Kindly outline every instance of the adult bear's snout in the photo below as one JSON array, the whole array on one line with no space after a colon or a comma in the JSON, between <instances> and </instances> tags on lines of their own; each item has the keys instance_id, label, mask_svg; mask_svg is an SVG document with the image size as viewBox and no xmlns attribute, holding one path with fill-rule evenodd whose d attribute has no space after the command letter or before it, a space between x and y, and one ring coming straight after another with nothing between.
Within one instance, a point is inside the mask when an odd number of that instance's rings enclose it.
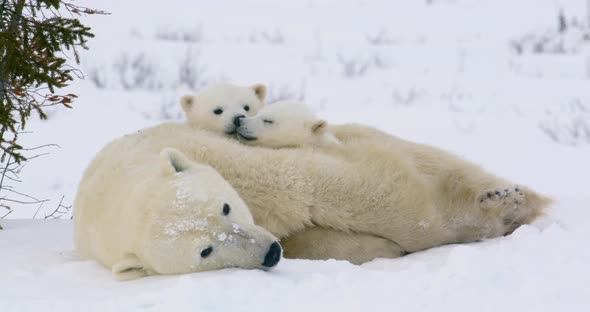
<instances>
[{"instance_id":1,"label":"adult bear's snout","mask_svg":"<svg viewBox=\"0 0 590 312\"><path fill-rule=\"evenodd\" d=\"M281 257L282 249L279 243L275 241L270 246L269 250L266 255L262 264L262 266L267 267L269 268L274 266L279 262Z\"/></svg>"}]
</instances>

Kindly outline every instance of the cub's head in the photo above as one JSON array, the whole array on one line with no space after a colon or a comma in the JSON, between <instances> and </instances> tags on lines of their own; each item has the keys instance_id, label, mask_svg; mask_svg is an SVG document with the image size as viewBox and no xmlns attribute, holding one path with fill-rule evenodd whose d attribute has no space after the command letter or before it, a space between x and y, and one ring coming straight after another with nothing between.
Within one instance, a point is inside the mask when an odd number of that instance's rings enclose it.
<instances>
[{"instance_id":1,"label":"cub's head","mask_svg":"<svg viewBox=\"0 0 590 312\"><path fill-rule=\"evenodd\" d=\"M168 148L161 151L161 176L150 194L146 194L145 208L149 215L141 245L135 253L130 253L112 267L113 273L121 280L131 279L154 274L176 274L212 270L233 267L252 269L256 268L267 270L275 266L281 258L282 250L275 237L265 229L255 225L249 209L231 185L212 168L189 161L183 154L176 150Z\"/></svg>"},{"instance_id":2,"label":"cub's head","mask_svg":"<svg viewBox=\"0 0 590 312\"><path fill-rule=\"evenodd\" d=\"M212 131L231 135L235 134L236 125L239 119L248 116L255 115L263 105L263 102L266 95L266 87L261 84L257 84L250 87L242 87L229 84L220 84L205 89L194 95L186 95L181 98L181 105L185 113L188 123L193 126Z\"/></svg>"},{"instance_id":3,"label":"cub's head","mask_svg":"<svg viewBox=\"0 0 590 312\"><path fill-rule=\"evenodd\" d=\"M281 101L266 106L259 111L257 115L241 119L237 132L238 139L246 144L275 148L290 147L300 147L314 145L319 145L326 140L326 134L327 122L316 117L303 103L294 101Z\"/></svg>"}]
</instances>

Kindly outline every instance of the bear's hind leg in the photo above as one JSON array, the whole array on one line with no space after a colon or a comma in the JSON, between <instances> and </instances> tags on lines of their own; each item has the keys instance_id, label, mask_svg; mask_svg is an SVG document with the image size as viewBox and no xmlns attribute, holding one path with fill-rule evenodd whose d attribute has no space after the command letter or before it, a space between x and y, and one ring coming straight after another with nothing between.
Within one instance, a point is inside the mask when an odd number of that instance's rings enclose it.
<instances>
[{"instance_id":1,"label":"bear's hind leg","mask_svg":"<svg viewBox=\"0 0 590 312\"><path fill-rule=\"evenodd\" d=\"M483 211L496 215L501 218L505 228L505 234L510 234L521 225L531 222L535 218L541 213L541 208L547 204L549 200L540 196L533 192L521 186L515 185L512 185L485 190L477 196L476 203Z\"/></svg>"},{"instance_id":2,"label":"bear's hind leg","mask_svg":"<svg viewBox=\"0 0 590 312\"><path fill-rule=\"evenodd\" d=\"M522 188L518 186L509 186L505 187L500 187L486 190L476 197L480 207L481 208L486 210L499 208L503 211L508 211L516 209L522 204L526 201L526 197Z\"/></svg>"}]
</instances>

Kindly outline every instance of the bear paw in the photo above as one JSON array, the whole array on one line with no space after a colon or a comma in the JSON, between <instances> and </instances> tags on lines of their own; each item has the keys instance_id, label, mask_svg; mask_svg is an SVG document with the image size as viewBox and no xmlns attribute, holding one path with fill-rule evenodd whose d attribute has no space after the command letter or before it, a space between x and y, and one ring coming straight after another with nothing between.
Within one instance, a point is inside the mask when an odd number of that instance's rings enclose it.
<instances>
[{"instance_id":1,"label":"bear paw","mask_svg":"<svg viewBox=\"0 0 590 312\"><path fill-rule=\"evenodd\" d=\"M524 203L526 198L523 189L517 186L512 186L508 187L504 187L487 190L485 191L477 197L477 201L481 209L489 209L497 207L505 208L509 208L509 210L517 209L520 205Z\"/></svg>"}]
</instances>

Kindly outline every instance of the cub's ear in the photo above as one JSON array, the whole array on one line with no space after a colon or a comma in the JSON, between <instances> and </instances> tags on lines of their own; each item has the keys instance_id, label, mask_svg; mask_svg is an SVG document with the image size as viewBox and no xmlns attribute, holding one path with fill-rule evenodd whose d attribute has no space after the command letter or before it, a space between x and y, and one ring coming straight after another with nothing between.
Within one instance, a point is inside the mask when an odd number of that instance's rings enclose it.
<instances>
[{"instance_id":1,"label":"cub's ear","mask_svg":"<svg viewBox=\"0 0 590 312\"><path fill-rule=\"evenodd\" d=\"M256 95L259 99L263 103L267 93L266 85L260 83L258 84L256 84L251 87L254 91Z\"/></svg>"},{"instance_id":2,"label":"cub's ear","mask_svg":"<svg viewBox=\"0 0 590 312\"><path fill-rule=\"evenodd\" d=\"M315 121L310 123L310 128L313 134L323 134L325 131L327 126L327 122L324 120L317 120Z\"/></svg>"},{"instance_id":3,"label":"cub's ear","mask_svg":"<svg viewBox=\"0 0 590 312\"><path fill-rule=\"evenodd\" d=\"M160 153L160 156L163 168L166 173L170 173L172 174L185 171L191 166L191 161L183 154L179 151L173 148L168 148L163 149Z\"/></svg>"},{"instance_id":4,"label":"cub's ear","mask_svg":"<svg viewBox=\"0 0 590 312\"><path fill-rule=\"evenodd\" d=\"M137 279L148 275L141 262L137 256L133 254L128 254L112 266L112 272L117 280L122 281Z\"/></svg>"},{"instance_id":5,"label":"cub's ear","mask_svg":"<svg viewBox=\"0 0 590 312\"><path fill-rule=\"evenodd\" d=\"M191 95L186 95L181 97L180 102L183 110L187 113L193 108L196 103L195 97Z\"/></svg>"}]
</instances>

